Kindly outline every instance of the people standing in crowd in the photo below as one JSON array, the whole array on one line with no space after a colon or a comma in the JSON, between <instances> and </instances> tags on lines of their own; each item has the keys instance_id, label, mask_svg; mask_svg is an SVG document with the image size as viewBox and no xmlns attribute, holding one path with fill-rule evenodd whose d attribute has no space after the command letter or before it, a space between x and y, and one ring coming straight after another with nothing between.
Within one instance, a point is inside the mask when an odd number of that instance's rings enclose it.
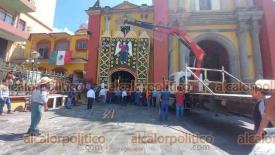
<instances>
[{"instance_id":1,"label":"people standing in crowd","mask_svg":"<svg viewBox=\"0 0 275 155\"><path fill-rule=\"evenodd\" d=\"M140 105L141 93L138 87L135 94L135 103L136 105Z\"/></svg>"},{"instance_id":2,"label":"people standing in crowd","mask_svg":"<svg viewBox=\"0 0 275 155\"><path fill-rule=\"evenodd\" d=\"M149 88L146 94L147 98L147 103L148 107L152 107L152 90L150 89Z\"/></svg>"},{"instance_id":3,"label":"people standing in crowd","mask_svg":"<svg viewBox=\"0 0 275 155\"><path fill-rule=\"evenodd\" d=\"M93 85L89 82L86 82L85 87L85 92L87 93L92 86Z\"/></svg>"},{"instance_id":4,"label":"people standing in crowd","mask_svg":"<svg viewBox=\"0 0 275 155\"><path fill-rule=\"evenodd\" d=\"M8 73L5 79L6 79L6 81L8 84L9 89L11 89L11 91L14 87L14 81L15 77L13 71L12 71L8 72Z\"/></svg>"},{"instance_id":5,"label":"people standing in crowd","mask_svg":"<svg viewBox=\"0 0 275 155\"><path fill-rule=\"evenodd\" d=\"M28 130L27 134L31 135L32 136L37 136L41 135L40 131L38 128L38 126L41 120L43 111L47 111L48 109L48 105L47 105L49 93L51 87L50 84L52 81L53 80L47 77L43 77L38 81L37 86L33 91L31 97L31 124Z\"/></svg>"},{"instance_id":6,"label":"people standing in crowd","mask_svg":"<svg viewBox=\"0 0 275 155\"><path fill-rule=\"evenodd\" d=\"M253 99L254 97L257 101L257 103L255 107L253 116L254 118L254 131L257 132L259 128L262 118L263 112L264 114L265 107L267 103L265 96L265 91L262 90L258 88L255 88L252 93Z\"/></svg>"},{"instance_id":7,"label":"people standing in crowd","mask_svg":"<svg viewBox=\"0 0 275 155\"><path fill-rule=\"evenodd\" d=\"M157 91L155 87L154 90L152 92L152 103L151 101L152 105L150 106L156 107L157 99L159 95L158 91Z\"/></svg>"},{"instance_id":8,"label":"people standing in crowd","mask_svg":"<svg viewBox=\"0 0 275 155\"><path fill-rule=\"evenodd\" d=\"M131 98L131 104L135 104L136 92L135 90L134 90L130 92Z\"/></svg>"},{"instance_id":9,"label":"people standing in crowd","mask_svg":"<svg viewBox=\"0 0 275 155\"><path fill-rule=\"evenodd\" d=\"M95 96L95 92L92 87L91 87L87 93L87 97L88 101L87 108L88 110L92 109L92 107L95 101L96 97Z\"/></svg>"},{"instance_id":10,"label":"people standing in crowd","mask_svg":"<svg viewBox=\"0 0 275 155\"><path fill-rule=\"evenodd\" d=\"M141 100L142 106L147 106L147 101L146 90L145 87L141 93Z\"/></svg>"},{"instance_id":11,"label":"people standing in crowd","mask_svg":"<svg viewBox=\"0 0 275 155\"><path fill-rule=\"evenodd\" d=\"M265 129L268 128L274 128L275 126L275 84L274 86L275 80L258 80L255 82L255 86L252 95L256 100L257 98L258 103L255 108L254 114L255 130L256 134L255 135L256 141L260 140L263 136L265 133Z\"/></svg>"},{"instance_id":12,"label":"people standing in crowd","mask_svg":"<svg viewBox=\"0 0 275 155\"><path fill-rule=\"evenodd\" d=\"M3 109L5 104L7 105L8 112L6 113L11 114L11 103L9 93L9 85L7 80L5 78L3 81L2 79L2 84L0 86L0 115L4 114L3 113Z\"/></svg>"},{"instance_id":13,"label":"people standing in crowd","mask_svg":"<svg viewBox=\"0 0 275 155\"><path fill-rule=\"evenodd\" d=\"M76 86L76 92L75 93L77 94L75 96L77 97L75 97L78 102L78 104L81 103L81 96L83 85L80 83L79 82Z\"/></svg>"},{"instance_id":14,"label":"people standing in crowd","mask_svg":"<svg viewBox=\"0 0 275 155\"><path fill-rule=\"evenodd\" d=\"M103 86L100 91L99 94L100 99L101 103L105 103L104 104L106 103L107 95L108 90L107 87Z\"/></svg>"},{"instance_id":15,"label":"people standing in crowd","mask_svg":"<svg viewBox=\"0 0 275 155\"><path fill-rule=\"evenodd\" d=\"M127 92L123 87L122 92L122 104L126 106L127 104L127 96L128 96Z\"/></svg>"},{"instance_id":16,"label":"people standing in crowd","mask_svg":"<svg viewBox=\"0 0 275 155\"><path fill-rule=\"evenodd\" d=\"M72 88L72 93L73 91L72 95L73 93L72 101L72 105L75 106L76 104L76 92L77 94L76 86L73 85Z\"/></svg>"},{"instance_id":17,"label":"people standing in crowd","mask_svg":"<svg viewBox=\"0 0 275 155\"><path fill-rule=\"evenodd\" d=\"M165 87L161 93L161 99L160 114L160 121L167 121L168 119L168 110L169 106L170 94L170 90L169 92L168 87L169 86Z\"/></svg>"},{"instance_id":18,"label":"people standing in crowd","mask_svg":"<svg viewBox=\"0 0 275 155\"><path fill-rule=\"evenodd\" d=\"M112 102L112 98L113 94L112 96L113 90L112 88L108 90L107 91L106 103L111 104Z\"/></svg>"},{"instance_id":19,"label":"people standing in crowd","mask_svg":"<svg viewBox=\"0 0 275 155\"><path fill-rule=\"evenodd\" d=\"M115 101L116 104L120 104L121 100L121 92L119 88L117 88L115 92L115 99L116 103Z\"/></svg>"},{"instance_id":20,"label":"people standing in crowd","mask_svg":"<svg viewBox=\"0 0 275 155\"><path fill-rule=\"evenodd\" d=\"M177 119L181 119L179 118L183 117L184 111L184 105L185 95L183 89L180 87L179 86L175 95L176 97L176 115Z\"/></svg>"},{"instance_id":21,"label":"people standing in crowd","mask_svg":"<svg viewBox=\"0 0 275 155\"><path fill-rule=\"evenodd\" d=\"M67 93L68 97L67 96L66 108L68 109L72 109L73 101L75 97L74 88L72 85L71 89L70 87Z\"/></svg>"}]
</instances>

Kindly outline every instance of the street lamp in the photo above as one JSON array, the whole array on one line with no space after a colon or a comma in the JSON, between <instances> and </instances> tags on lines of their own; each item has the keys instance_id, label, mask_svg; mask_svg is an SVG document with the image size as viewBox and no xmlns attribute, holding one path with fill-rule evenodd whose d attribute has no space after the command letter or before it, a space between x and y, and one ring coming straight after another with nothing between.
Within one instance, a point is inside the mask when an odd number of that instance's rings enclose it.
<instances>
[{"instance_id":1,"label":"street lamp","mask_svg":"<svg viewBox=\"0 0 275 155\"><path fill-rule=\"evenodd\" d=\"M30 74L31 72L31 77L29 76L30 81L31 79L31 83L32 85L34 81L37 81L37 76L38 72L36 71L39 71L35 68L37 68L37 61L39 58L40 57L40 53L34 50L31 52L31 59L27 59L26 62L27 64L31 64L32 66L31 70Z\"/></svg>"},{"instance_id":2,"label":"street lamp","mask_svg":"<svg viewBox=\"0 0 275 155\"><path fill-rule=\"evenodd\" d=\"M31 54L32 58L34 59L38 59L40 57L40 53L34 50L33 51Z\"/></svg>"},{"instance_id":3,"label":"street lamp","mask_svg":"<svg viewBox=\"0 0 275 155\"><path fill-rule=\"evenodd\" d=\"M31 51L31 59L27 59L26 62L28 64L32 64L32 70L33 72L37 63L38 58L40 57L40 53L34 50L33 51L32 53Z\"/></svg>"}]
</instances>

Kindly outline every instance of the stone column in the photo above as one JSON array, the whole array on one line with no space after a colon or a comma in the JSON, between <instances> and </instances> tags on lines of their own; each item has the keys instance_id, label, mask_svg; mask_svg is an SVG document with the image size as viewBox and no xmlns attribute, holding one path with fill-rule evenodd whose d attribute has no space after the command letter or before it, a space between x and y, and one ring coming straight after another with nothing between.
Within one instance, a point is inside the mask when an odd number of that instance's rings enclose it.
<instances>
[{"instance_id":1,"label":"stone column","mask_svg":"<svg viewBox=\"0 0 275 155\"><path fill-rule=\"evenodd\" d=\"M256 19L252 19L252 23L251 28L253 43L253 51L254 63L255 69L256 79L262 79L263 77L263 65L261 52L260 43L259 37L260 29L259 21Z\"/></svg>"},{"instance_id":2,"label":"stone column","mask_svg":"<svg viewBox=\"0 0 275 155\"><path fill-rule=\"evenodd\" d=\"M169 37L169 45L167 46L169 46L168 50L169 48L168 55L169 69L168 73L169 71L169 76L174 73L175 73L174 69L173 56L174 53L172 52L174 51L173 48L173 38L171 34Z\"/></svg>"},{"instance_id":3,"label":"stone column","mask_svg":"<svg viewBox=\"0 0 275 155\"><path fill-rule=\"evenodd\" d=\"M111 16L109 15L105 15L105 32L108 32L109 34L110 30L110 20Z\"/></svg>"},{"instance_id":4,"label":"stone column","mask_svg":"<svg viewBox=\"0 0 275 155\"><path fill-rule=\"evenodd\" d=\"M249 26L248 25L246 22L242 21L240 21L239 24L238 32L239 48L240 55L241 69L242 78L244 81L248 81L249 80L248 67L248 62L247 47L246 38L248 31Z\"/></svg>"}]
</instances>

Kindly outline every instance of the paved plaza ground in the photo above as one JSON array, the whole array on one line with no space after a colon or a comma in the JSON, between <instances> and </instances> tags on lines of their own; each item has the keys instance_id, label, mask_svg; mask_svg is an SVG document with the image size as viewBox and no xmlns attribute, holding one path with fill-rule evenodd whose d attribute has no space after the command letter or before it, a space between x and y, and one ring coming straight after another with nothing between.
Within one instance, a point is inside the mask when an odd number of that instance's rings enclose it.
<instances>
[{"instance_id":1,"label":"paved plaza ground","mask_svg":"<svg viewBox=\"0 0 275 155\"><path fill-rule=\"evenodd\" d=\"M237 136L246 132L251 132L253 126L250 120L244 118L232 116L217 116L208 113L195 111L189 113L181 120L176 120L175 113L171 110L168 122L160 122L158 118L158 108L139 107L132 105L125 106L117 105L102 105L96 104L91 112L86 110L86 106L77 106L70 110L63 108L44 113L40 128L43 132L42 136L32 139L23 136L30 124L30 112L22 113L16 112L10 115L0 116L0 154L10 154L14 155L18 154L33 155L41 154L49 155L62 154L66 155L89 154L126 155L166 155L171 154L175 155L192 154L214 155L231 154L247 154L252 150L252 145L241 145L237 144ZM73 140L72 136L77 137L91 134L98 139L88 143ZM196 140L197 136L202 139L199 143L193 144L186 139ZM180 136L185 138L175 144L171 143L175 136L178 141ZM147 136L147 141L142 141L141 139L137 139L138 135ZM62 141L50 138L58 136L63 137ZM149 137L154 135L156 141L148 141ZM210 139L205 138L213 136L212 143L207 143ZM162 142L167 136L170 141ZM156 140L158 137L163 139ZM196 132L199 136L194 135ZM65 137L69 138L65 140Z\"/></svg>"}]
</instances>

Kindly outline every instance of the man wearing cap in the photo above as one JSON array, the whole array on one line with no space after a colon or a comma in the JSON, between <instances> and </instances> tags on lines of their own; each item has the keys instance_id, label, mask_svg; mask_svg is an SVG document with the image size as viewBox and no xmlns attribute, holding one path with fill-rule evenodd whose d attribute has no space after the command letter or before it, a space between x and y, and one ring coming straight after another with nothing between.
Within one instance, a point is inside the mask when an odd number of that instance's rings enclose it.
<instances>
[{"instance_id":1,"label":"man wearing cap","mask_svg":"<svg viewBox=\"0 0 275 155\"><path fill-rule=\"evenodd\" d=\"M256 101L257 103L254 110L254 131L257 132L259 128L261 120L262 120L262 115L264 112L266 104L267 104L266 95L265 91L261 90L260 88L256 87L253 91L252 96L258 101Z\"/></svg>"},{"instance_id":2,"label":"man wearing cap","mask_svg":"<svg viewBox=\"0 0 275 155\"><path fill-rule=\"evenodd\" d=\"M256 83L257 87L263 89L267 91L271 91L272 92L271 97L266 101L267 103L265 106L264 110L261 116L261 121L259 125L259 129L257 131L256 137L262 137L264 132L264 128L266 128L272 126L274 127L275 123L275 87L275 80L258 80Z\"/></svg>"},{"instance_id":3,"label":"man wearing cap","mask_svg":"<svg viewBox=\"0 0 275 155\"><path fill-rule=\"evenodd\" d=\"M32 92L31 97L31 123L30 128L29 128L27 133L31 135L32 136L36 136L40 135L38 127L39 124L41 119L43 110L47 111L48 109L47 104L48 100L48 96L50 88L50 84L52 81L53 80L47 77L43 77L38 81L36 89Z\"/></svg>"}]
</instances>

